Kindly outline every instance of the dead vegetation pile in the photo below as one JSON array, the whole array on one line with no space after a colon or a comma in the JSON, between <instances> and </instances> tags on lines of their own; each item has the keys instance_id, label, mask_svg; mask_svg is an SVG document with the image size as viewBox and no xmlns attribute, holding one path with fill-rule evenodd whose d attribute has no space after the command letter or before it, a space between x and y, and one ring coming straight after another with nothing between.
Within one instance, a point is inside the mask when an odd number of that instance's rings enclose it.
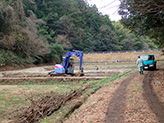
<instances>
[{"instance_id":1,"label":"dead vegetation pile","mask_svg":"<svg viewBox=\"0 0 164 123\"><path fill-rule=\"evenodd\" d=\"M38 100L35 101L31 98L27 99L30 100L31 104L30 106L23 109L22 109L15 111L14 116L13 115L14 120L11 122L24 123L32 123L37 122L44 118L44 117L49 116L56 111L64 104L68 101L75 98L80 96L84 90L79 90L81 91L71 91L69 94L63 95L56 94L52 93L45 96L43 96Z\"/></svg>"}]
</instances>

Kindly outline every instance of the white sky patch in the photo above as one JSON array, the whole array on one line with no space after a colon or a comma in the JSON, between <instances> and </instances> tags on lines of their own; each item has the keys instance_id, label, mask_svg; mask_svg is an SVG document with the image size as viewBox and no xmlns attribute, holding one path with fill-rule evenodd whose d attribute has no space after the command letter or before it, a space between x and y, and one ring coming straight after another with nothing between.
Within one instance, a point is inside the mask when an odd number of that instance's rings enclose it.
<instances>
[{"instance_id":1,"label":"white sky patch","mask_svg":"<svg viewBox=\"0 0 164 123\"><path fill-rule=\"evenodd\" d=\"M94 3L97 7L100 13L101 12L104 16L105 14L110 16L108 17L113 21L117 21L121 19L121 17L118 13L119 5L120 5L120 1L118 0L88 0L89 5L94 5Z\"/></svg>"}]
</instances>

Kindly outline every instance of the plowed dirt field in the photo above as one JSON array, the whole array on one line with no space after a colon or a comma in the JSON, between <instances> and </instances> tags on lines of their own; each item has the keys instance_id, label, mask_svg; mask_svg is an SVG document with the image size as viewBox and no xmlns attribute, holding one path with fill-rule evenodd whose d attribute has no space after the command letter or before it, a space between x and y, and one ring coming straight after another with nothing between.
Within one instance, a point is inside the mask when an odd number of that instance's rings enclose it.
<instances>
[{"instance_id":1,"label":"plowed dirt field","mask_svg":"<svg viewBox=\"0 0 164 123\"><path fill-rule=\"evenodd\" d=\"M60 105L57 106L57 110L51 107L54 105L59 104L54 102L52 103L46 102L50 99L50 102L57 99L53 96L46 96L39 101L43 103L44 98L46 99L45 103L52 104L48 109L48 112L51 108L51 113L43 115L39 115L39 119L34 119L33 121L49 122L79 123L133 123L163 123L164 121L164 69L163 71L164 66L162 63L157 70L153 71L144 71L143 75L139 74L134 64L130 65L117 65L99 65L99 70L95 70L93 66L85 66L86 70L84 72L85 76L80 77L62 76L56 77L51 77L47 75L48 72L53 70L53 66L49 66L30 68L21 70L13 71L4 71L0 72L0 81L1 85L0 87L1 93L5 94L11 89L16 89L18 84L24 81L42 82L57 81L73 81L81 82L85 85L79 84L83 89L78 92L74 91L67 95L63 95L63 100L61 95L59 99L64 101L60 101ZM76 104L67 111L64 116L57 116L53 113L57 111L59 115L61 111L58 111L62 105L71 105L73 99ZM94 91L89 93L87 97L83 94L88 88L91 88L92 81L89 83L86 82L89 80L94 80L95 86L97 82L104 82L104 78L106 82L104 84L100 84ZM121 76L116 79L110 80L113 76L117 76L128 72L131 71L131 74L127 74L126 76ZM4 118L1 123L20 121L14 120L12 116L11 120ZM31 115L33 110L31 105L29 109L30 117L35 117ZM18 92L14 91L15 94L21 94ZM26 115L20 115L21 118ZM37 107L38 111L41 109ZM56 85L55 88L59 88ZM26 94L30 93L26 91ZM41 104L39 106L43 108ZM36 91L35 89L31 92ZM0 111L3 115L3 112Z\"/></svg>"}]
</instances>

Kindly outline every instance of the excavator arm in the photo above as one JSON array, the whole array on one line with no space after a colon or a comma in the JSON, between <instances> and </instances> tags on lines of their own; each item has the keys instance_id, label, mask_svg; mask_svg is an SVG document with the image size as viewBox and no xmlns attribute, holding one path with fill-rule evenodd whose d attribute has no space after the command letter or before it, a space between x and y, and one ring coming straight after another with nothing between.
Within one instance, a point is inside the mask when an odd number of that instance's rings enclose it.
<instances>
[{"instance_id":1,"label":"excavator arm","mask_svg":"<svg viewBox=\"0 0 164 123\"><path fill-rule=\"evenodd\" d=\"M56 64L55 67L55 71L54 72L59 74L64 73L68 74L69 73L73 74L74 70L68 70L70 66L69 67L70 63L70 58L71 56L75 56L79 57L79 68L80 72L83 72L82 64L83 62L83 52L82 51L74 50L72 51L74 52L70 52L70 51L66 53L66 54L63 64Z\"/></svg>"},{"instance_id":2,"label":"excavator arm","mask_svg":"<svg viewBox=\"0 0 164 123\"><path fill-rule=\"evenodd\" d=\"M74 50L72 51L74 52L70 52L70 51L66 53L66 55L64 59L63 64L56 64L55 66L55 70L48 73L49 76L58 76L59 74L61 75L66 74L70 74L76 76L82 76L84 75L82 66L83 60L83 53L82 51ZM70 58L71 56L75 56L79 57L79 65L80 75L79 72L75 74L74 71L73 67L69 66L71 65L70 62Z\"/></svg>"},{"instance_id":3,"label":"excavator arm","mask_svg":"<svg viewBox=\"0 0 164 123\"><path fill-rule=\"evenodd\" d=\"M83 52L82 51L74 50L72 51L74 52L67 52L65 57L64 62L62 65L65 69L65 70L67 74L67 70L69 66L70 57L72 56L76 56L79 57L79 70L82 71L83 55Z\"/></svg>"}]
</instances>

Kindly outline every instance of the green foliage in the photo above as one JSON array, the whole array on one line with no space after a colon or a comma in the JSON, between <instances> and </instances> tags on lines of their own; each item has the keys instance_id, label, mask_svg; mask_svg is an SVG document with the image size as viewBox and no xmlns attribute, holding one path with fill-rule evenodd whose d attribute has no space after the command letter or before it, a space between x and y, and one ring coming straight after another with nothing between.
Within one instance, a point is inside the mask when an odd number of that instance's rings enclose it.
<instances>
[{"instance_id":1,"label":"green foliage","mask_svg":"<svg viewBox=\"0 0 164 123\"><path fill-rule=\"evenodd\" d=\"M141 40L141 37L137 36L133 33L130 33L130 31L125 29L121 24L117 27L120 28L120 33L117 29L116 25L111 22L108 16L104 16L100 13L99 13L97 8L95 5L91 6L89 6L82 0L47 0L46 2L43 0L35 0L36 3L38 7L36 14L37 16L42 18L47 24L40 27L39 33L46 34L46 39L47 39L49 43L56 43L60 44L63 48L67 50L76 49L81 50L85 52L100 51L126 50L137 50L146 49L150 48L146 41Z\"/></svg>"},{"instance_id":2,"label":"green foliage","mask_svg":"<svg viewBox=\"0 0 164 123\"><path fill-rule=\"evenodd\" d=\"M17 55L10 51L2 50L0 50L0 66L2 67L8 65L17 65L20 64L18 65L25 63L25 61L17 56Z\"/></svg>"},{"instance_id":3,"label":"green foliage","mask_svg":"<svg viewBox=\"0 0 164 123\"><path fill-rule=\"evenodd\" d=\"M3 64L7 65L20 64L24 64L31 63L35 62L39 57L42 58L49 52L48 49L47 43L42 41L40 37L36 35L37 31L36 21L37 23L38 21L32 11L34 11L35 10L33 4L35 4L31 1L26 0L20 1L15 0L17 1L0 1L0 5L3 4L2 8L0 8L0 47L2 51L5 51L10 54L10 57L4 57L5 53L2 52L2 56L4 56L2 63ZM28 16L26 12L30 12ZM30 10L27 9L32 9Z\"/></svg>"},{"instance_id":4,"label":"green foliage","mask_svg":"<svg viewBox=\"0 0 164 123\"><path fill-rule=\"evenodd\" d=\"M50 62L61 63L62 58L65 52L62 46L58 44L52 44L54 45L50 46L50 49L51 53L45 57L44 61L46 62Z\"/></svg>"},{"instance_id":5,"label":"green foliage","mask_svg":"<svg viewBox=\"0 0 164 123\"><path fill-rule=\"evenodd\" d=\"M132 32L128 29L124 27L122 26L124 25L120 25L122 24L118 21L119 22L114 22L113 24L115 28L115 30L118 36L118 40L121 45L120 48L122 50L134 50L149 49L154 49L157 47L151 42L153 41L149 38L145 36L141 36L137 35L133 32Z\"/></svg>"},{"instance_id":6,"label":"green foliage","mask_svg":"<svg viewBox=\"0 0 164 123\"><path fill-rule=\"evenodd\" d=\"M164 27L164 20L163 22L164 11L163 0L157 0L159 1L153 0L149 1L145 0L140 1L130 0L122 0L121 3L119 12L122 17L122 18L121 22L128 28L133 31L141 35L145 34L152 38L157 39L153 41L160 47L163 47L163 43L164 37L163 33Z\"/></svg>"},{"instance_id":7,"label":"green foliage","mask_svg":"<svg viewBox=\"0 0 164 123\"><path fill-rule=\"evenodd\" d=\"M0 31L2 31L2 27L4 22L4 14L3 16L2 12L0 12Z\"/></svg>"},{"instance_id":8,"label":"green foliage","mask_svg":"<svg viewBox=\"0 0 164 123\"><path fill-rule=\"evenodd\" d=\"M111 22L108 17L109 16L102 16L98 11L97 7L95 6L90 7L82 0L72 0L70 3L70 0L56 0L58 1L47 0L46 2L43 0L35 0L36 3L38 7L38 9L36 13L38 17L42 17L43 20L47 23L46 26L47 27L45 30L45 26L42 26L39 32L42 33L46 34L46 38L48 42L55 43L56 43L55 39L57 39L58 35L65 35L66 39L65 42L56 42L62 45L64 49L70 49L68 50L75 49L82 50L86 52L96 51L100 51L117 50L116 41L113 37L116 37L114 32L112 32L113 26ZM108 28L106 33L104 36L104 32L100 29L102 25L105 25L110 28ZM71 47L66 46L68 42L71 44ZM53 31L53 35L51 34Z\"/></svg>"},{"instance_id":9,"label":"green foliage","mask_svg":"<svg viewBox=\"0 0 164 123\"><path fill-rule=\"evenodd\" d=\"M20 59L24 59L24 63L35 63L50 62L59 63L64 52L67 50L77 49L85 52L102 51L129 50L139 50L144 49L155 48L151 42L150 38L142 36L138 36L122 26L119 22L117 23L112 22L107 15L103 15L100 13L95 5L91 6L87 5L84 0L25 0L21 1L17 0L13 1L8 1L2 0L0 3L0 48L5 51L10 52ZM160 32L158 35L163 36Z\"/></svg>"},{"instance_id":10,"label":"green foliage","mask_svg":"<svg viewBox=\"0 0 164 123\"><path fill-rule=\"evenodd\" d=\"M31 9L33 12L37 12L36 11L35 3L31 1L27 0L23 0L23 6L26 17L30 17L31 11L30 13Z\"/></svg>"}]
</instances>

